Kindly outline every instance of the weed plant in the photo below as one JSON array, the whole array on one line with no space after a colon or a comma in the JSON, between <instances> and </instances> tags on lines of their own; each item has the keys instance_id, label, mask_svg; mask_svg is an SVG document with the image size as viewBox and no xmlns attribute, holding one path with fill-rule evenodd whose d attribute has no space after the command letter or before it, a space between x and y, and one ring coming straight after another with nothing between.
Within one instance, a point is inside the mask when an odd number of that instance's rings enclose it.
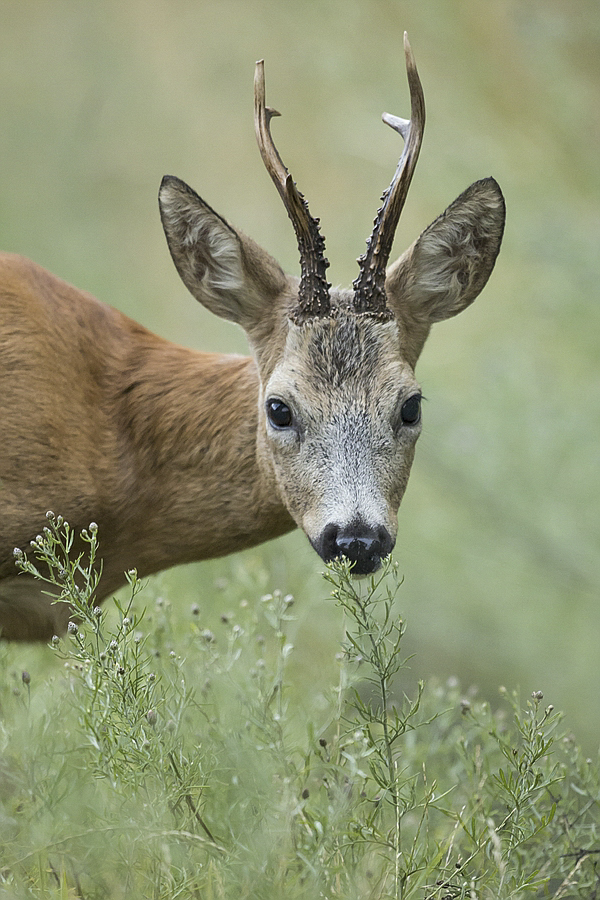
<instances>
[{"instance_id":1,"label":"weed plant","mask_svg":"<svg viewBox=\"0 0 600 900\"><path fill-rule=\"evenodd\" d=\"M597 764L583 757L574 740L561 731L560 718L537 690L524 705L516 693L502 689L497 709L464 695L457 684L420 686L412 698L402 691L404 622L397 611L398 572L391 562L376 577L354 581L346 564L334 563L325 575L345 619L345 638L337 660L339 678L319 714L303 720L289 700L287 665L294 648L289 637L294 598L276 591L249 599L232 585L227 598L234 612L223 616L218 633L205 627L194 607L183 629L174 627L169 599L159 597L142 609L138 576L130 571L128 599L108 615L93 602L100 572L97 527L93 524L79 536L82 552L74 553L74 533L63 519L49 514L48 525L26 553L15 551L19 569L42 580L56 602L69 602L74 614L67 635L50 643L63 665L57 675L38 685L26 671L14 677L15 648L2 647L0 658L0 897L15 898L324 898L417 898L425 900L598 897L600 881L600 790Z\"/></svg>"}]
</instances>

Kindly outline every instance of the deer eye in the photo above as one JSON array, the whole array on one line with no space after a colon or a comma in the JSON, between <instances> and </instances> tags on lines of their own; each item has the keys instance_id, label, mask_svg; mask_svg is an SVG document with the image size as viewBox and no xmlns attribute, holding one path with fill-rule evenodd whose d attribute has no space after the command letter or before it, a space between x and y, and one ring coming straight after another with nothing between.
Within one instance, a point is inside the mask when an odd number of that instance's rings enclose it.
<instances>
[{"instance_id":1,"label":"deer eye","mask_svg":"<svg viewBox=\"0 0 600 900\"><path fill-rule=\"evenodd\" d=\"M284 402L278 399L271 398L267 400L266 407L267 415L270 422L275 428L287 428L291 426L293 419L291 410Z\"/></svg>"},{"instance_id":2,"label":"deer eye","mask_svg":"<svg viewBox=\"0 0 600 900\"><path fill-rule=\"evenodd\" d=\"M402 423L410 426L418 424L421 416L421 397L419 394L415 394L407 399L402 405L400 414Z\"/></svg>"}]
</instances>

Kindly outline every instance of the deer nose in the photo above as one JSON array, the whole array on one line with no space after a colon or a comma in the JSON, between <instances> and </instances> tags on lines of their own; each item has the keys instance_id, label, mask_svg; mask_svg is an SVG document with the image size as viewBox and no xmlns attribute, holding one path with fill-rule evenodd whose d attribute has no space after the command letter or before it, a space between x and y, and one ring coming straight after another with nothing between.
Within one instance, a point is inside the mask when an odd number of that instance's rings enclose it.
<instances>
[{"instance_id":1,"label":"deer nose","mask_svg":"<svg viewBox=\"0 0 600 900\"><path fill-rule=\"evenodd\" d=\"M379 567L383 558L389 555L394 545L394 541L385 527L372 528L363 524L357 524L342 528L334 524L329 524L324 530L315 548L323 560L327 562L342 555L353 564L352 575L366 575L375 572Z\"/></svg>"}]
</instances>

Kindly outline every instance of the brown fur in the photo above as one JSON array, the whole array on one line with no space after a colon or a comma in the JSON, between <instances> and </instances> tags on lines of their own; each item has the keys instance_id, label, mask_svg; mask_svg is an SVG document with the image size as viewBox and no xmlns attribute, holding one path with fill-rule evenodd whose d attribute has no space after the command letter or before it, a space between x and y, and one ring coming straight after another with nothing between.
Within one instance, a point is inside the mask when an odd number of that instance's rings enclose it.
<instances>
[{"instance_id":1,"label":"brown fur","mask_svg":"<svg viewBox=\"0 0 600 900\"><path fill-rule=\"evenodd\" d=\"M124 584L124 570L136 566L141 576L178 563L217 556L252 545L290 530L295 524L263 478L255 453L258 387L257 369L251 358L196 353L159 338L115 310L78 291L20 256L0 255L0 605L0 626L5 637L46 639L62 629L55 624L62 609L39 597L39 613L12 601L13 593L33 593L27 578L18 577L26 587L16 587L13 547L25 548L46 523L45 513L49 508L64 516L76 530L98 522L104 563L101 597Z\"/></svg>"}]
</instances>

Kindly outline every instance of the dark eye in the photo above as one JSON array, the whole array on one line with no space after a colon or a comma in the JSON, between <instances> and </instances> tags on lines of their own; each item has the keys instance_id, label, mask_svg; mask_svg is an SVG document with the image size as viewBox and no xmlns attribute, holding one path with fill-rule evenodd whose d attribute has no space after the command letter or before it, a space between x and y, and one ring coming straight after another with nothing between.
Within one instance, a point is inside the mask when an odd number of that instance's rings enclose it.
<instances>
[{"instance_id":1,"label":"dark eye","mask_svg":"<svg viewBox=\"0 0 600 900\"><path fill-rule=\"evenodd\" d=\"M401 408L401 419L403 424L408 425L415 425L419 422L421 414L421 396L417 394L408 398L403 404Z\"/></svg>"},{"instance_id":2,"label":"dark eye","mask_svg":"<svg viewBox=\"0 0 600 900\"><path fill-rule=\"evenodd\" d=\"M291 426L292 422L292 413L290 409L283 401L276 399L268 399L266 406L267 415L272 425L277 428L286 428Z\"/></svg>"}]
</instances>

